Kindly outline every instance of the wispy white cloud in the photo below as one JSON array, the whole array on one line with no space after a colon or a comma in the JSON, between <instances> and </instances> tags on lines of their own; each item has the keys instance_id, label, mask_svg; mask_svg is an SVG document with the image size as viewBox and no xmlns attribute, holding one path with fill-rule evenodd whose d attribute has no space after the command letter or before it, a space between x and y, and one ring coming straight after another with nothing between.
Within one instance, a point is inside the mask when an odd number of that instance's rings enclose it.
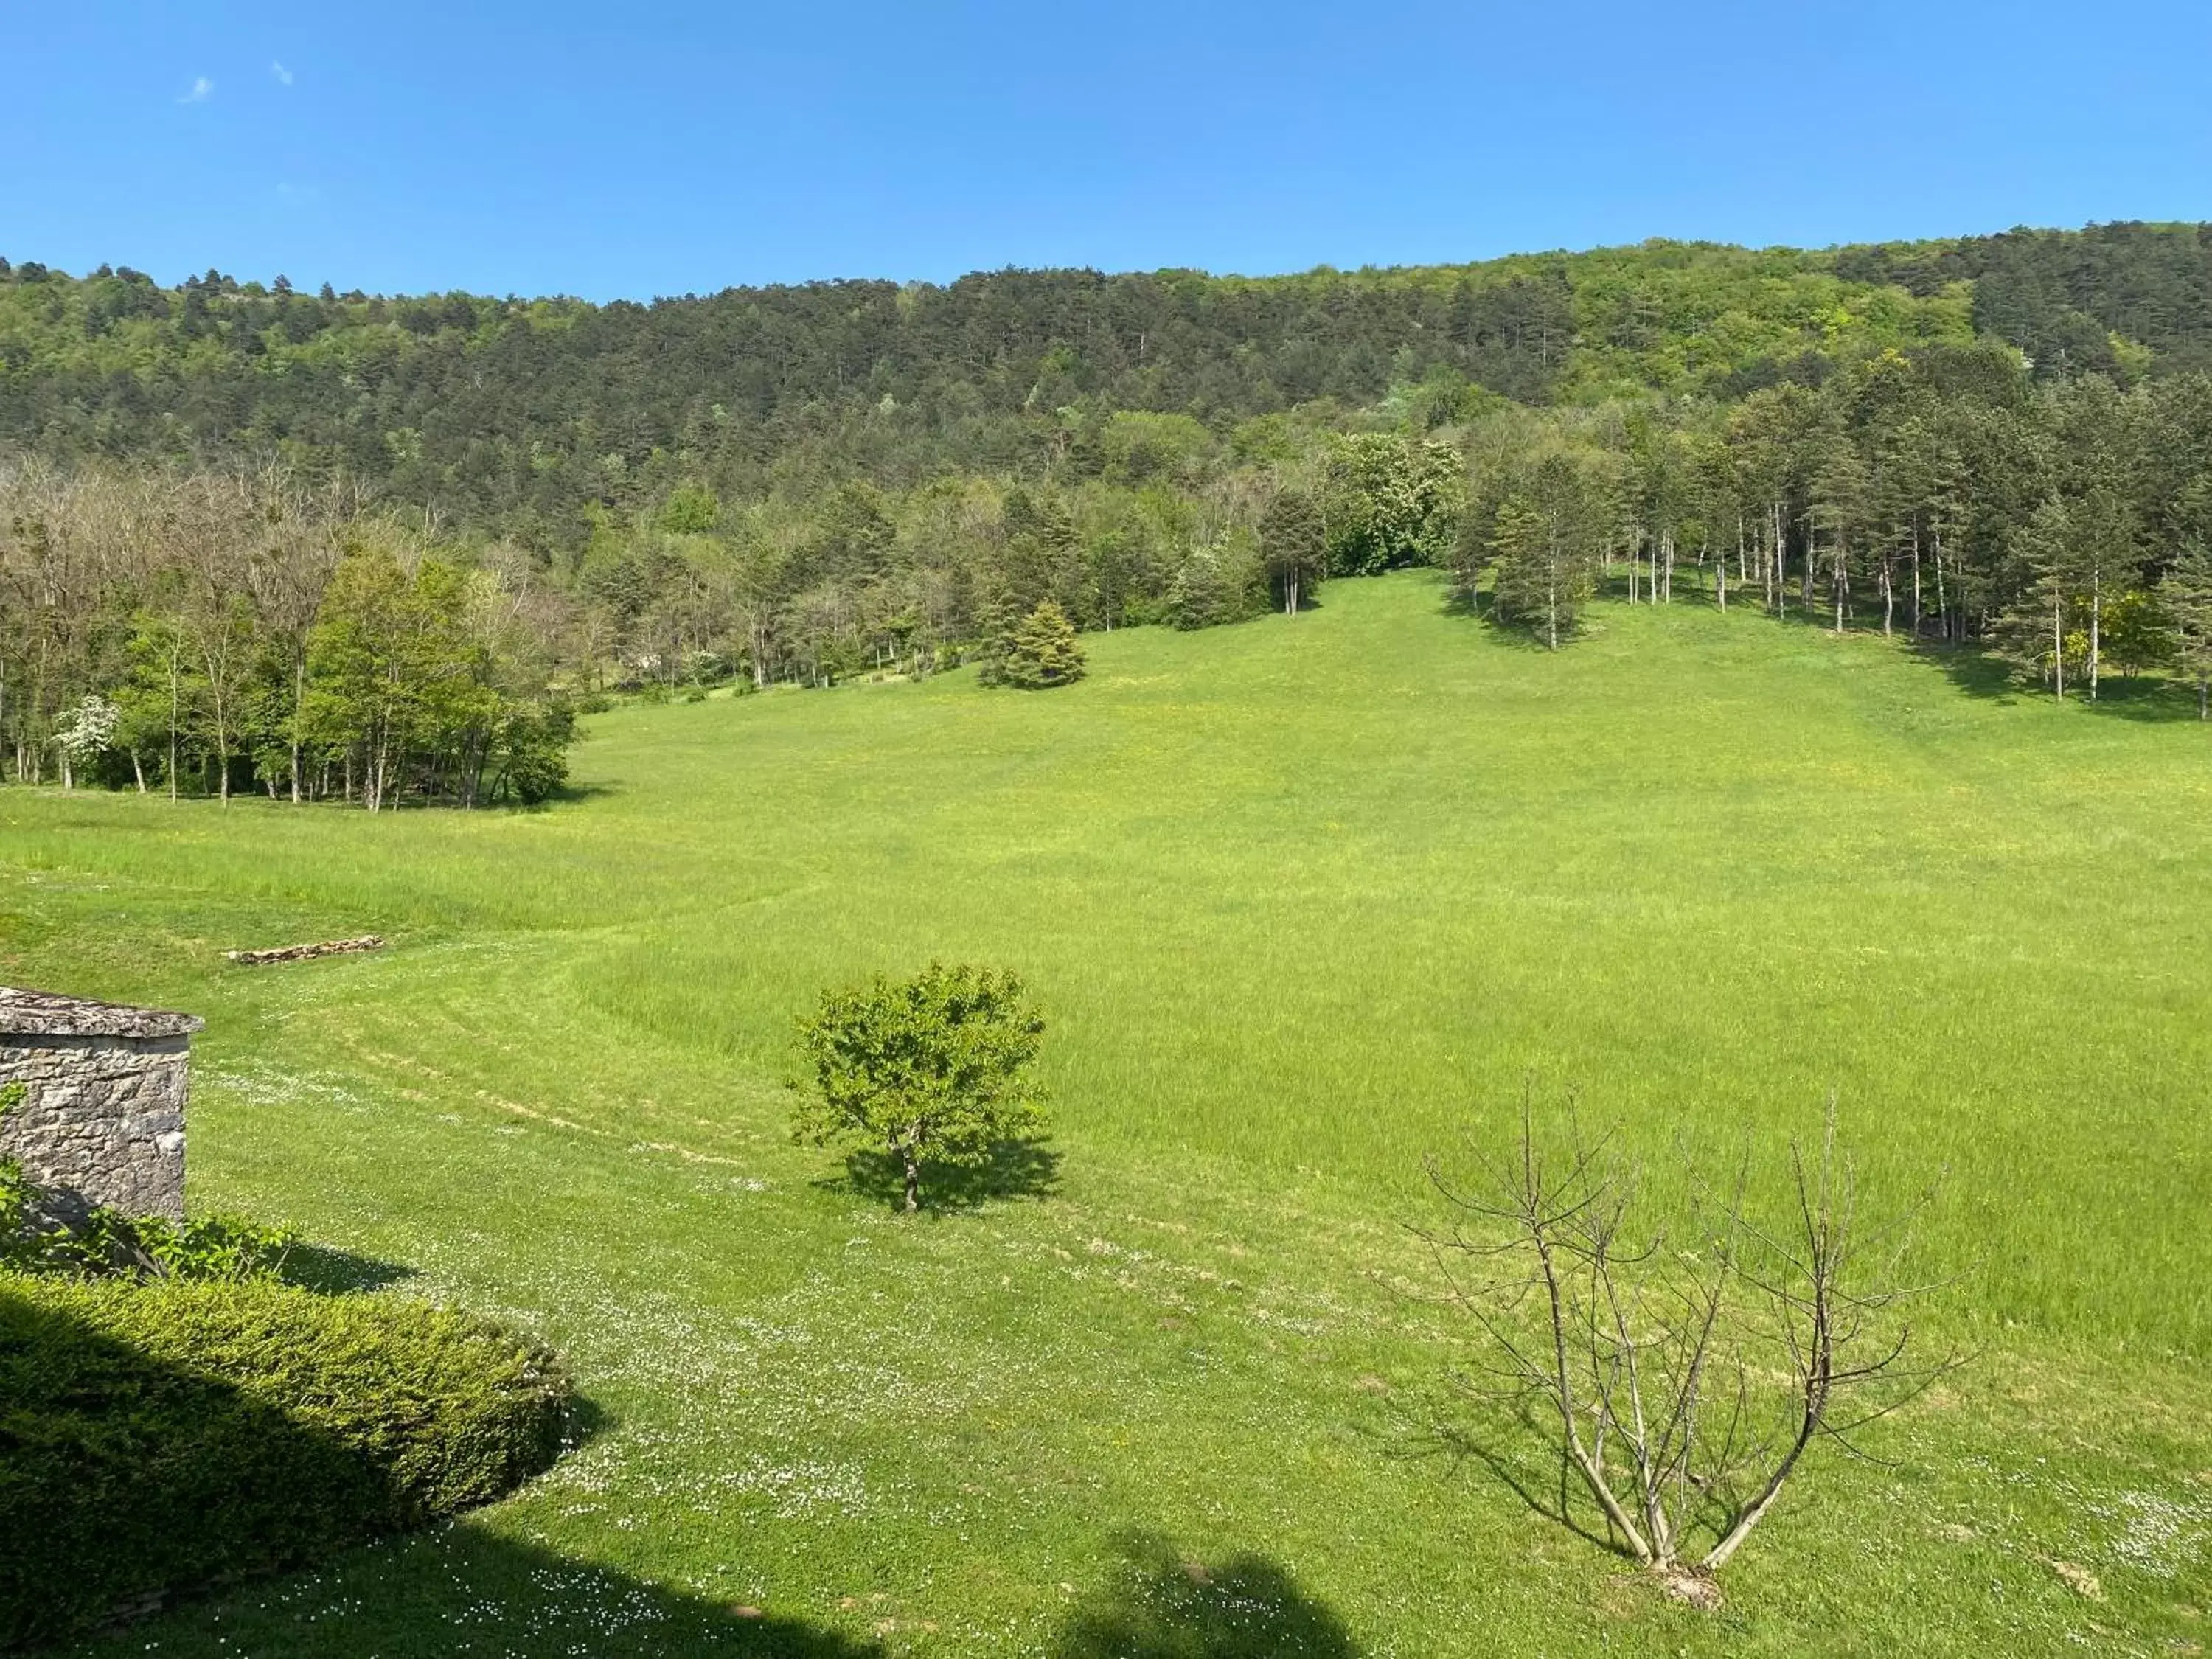
<instances>
[{"instance_id":1,"label":"wispy white cloud","mask_svg":"<svg viewBox=\"0 0 2212 1659\"><path fill-rule=\"evenodd\" d=\"M188 92L177 100L181 104L194 104L208 101L215 89L215 83L211 78L203 75L195 78Z\"/></svg>"},{"instance_id":2,"label":"wispy white cloud","mask_svg":"<svg viewBox=\"0 0 2212 1659\"><path fill-rule=\"evenodd\" d=\"M271 74L279 84L289 88L294 84L295 74L280 61L272 60L270 67Z\"/></svg>"}]
</instances>

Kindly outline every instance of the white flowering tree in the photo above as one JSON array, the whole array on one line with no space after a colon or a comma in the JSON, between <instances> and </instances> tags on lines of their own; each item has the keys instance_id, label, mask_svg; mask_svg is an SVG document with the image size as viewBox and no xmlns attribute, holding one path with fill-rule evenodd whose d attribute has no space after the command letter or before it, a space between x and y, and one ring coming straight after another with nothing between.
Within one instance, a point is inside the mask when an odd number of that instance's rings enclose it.
<instances>
[{"instance_id":1,"label":"white flowering tree","mask_svg":"<svg viewBox=\"0 0 2212 1659\"><path fill-rule=\"evenodd\" d=\"M76 770L112 746L121 717L121 710L115 702L96 693L88 695L64 713L56 728L55 740L59 751L63 786L65 789L73 787Z\"/></svg>"}]
</instances>

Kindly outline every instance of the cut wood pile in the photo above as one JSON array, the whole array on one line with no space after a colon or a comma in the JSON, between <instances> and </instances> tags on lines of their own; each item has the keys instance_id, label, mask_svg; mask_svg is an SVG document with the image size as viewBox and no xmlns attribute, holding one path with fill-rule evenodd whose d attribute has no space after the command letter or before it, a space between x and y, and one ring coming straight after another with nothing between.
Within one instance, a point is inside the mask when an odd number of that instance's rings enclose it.
<instances>
[{"instance_id":1,"label":"cut wood pile","mask_svg":"<svg viewBox=\"0 0 2212 1659\"><path fill-rule=\"evenodd\" d=\"M232 951L223 953L230 961L244 965L260 965L297 961L327 956L382 949L385 942L381 936L369 935L355 939L306 944L258 951Z\"/></svg>"}]
</instances>

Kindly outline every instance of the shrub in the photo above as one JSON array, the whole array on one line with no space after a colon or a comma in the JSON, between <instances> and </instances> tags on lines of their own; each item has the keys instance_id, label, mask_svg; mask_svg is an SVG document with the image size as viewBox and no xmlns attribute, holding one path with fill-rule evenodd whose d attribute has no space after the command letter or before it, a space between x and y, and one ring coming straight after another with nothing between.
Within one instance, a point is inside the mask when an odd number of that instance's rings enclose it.
<instances>
[{"instance_id":1,"label":"shrub","mask_svg":"<svg viewBox=\"0 0 2212 1659\"><path fill-rule=\"evenodd\" d=\"M0 1507L9 1536L0 1555L0 1644L51 1640L210 1582L299 1565L381 1534L421 1524L496 1498L550 1464L571 1420L572 1389L554 1352L482 1318L394 1297L325 1297L272 1282L94 1281L0 1274Z\"/></svg>"},{"instance_id":2,"label":"shrub","mask_svg":"<svg viewBox=\"0 0 2212 1659\"><path fill-rule=\"evenodd\" d=\"M134 1218L105 1207L94 1207L81 1224L67 1227L37 1215L27 1200L36 1197L13 1162L0 1162L0 1268L81 1275L240 1281L276 1277L298 1239L296 1233L234 1215L216 1214L174 1223L160 1217Z\"/></svg>"},{"instance_id":3,"label":"shrub","mask_svg":"<svg viewBox=\"0 0 2212 1659\"><path fill-rule=\"evenodd\" d=\"M276 1277L298 1237L290 1229L264 1225L242 1217L220 1213L174 1223L161 1217L131 1217L102 1206L72 1212L26 1177L19 1160L0 1158L0 1269L82 1275L239 1280ZM0 1120L21 1103L27 1090L21 1083L0 1086Z\"/></svg>"}]
</instances>

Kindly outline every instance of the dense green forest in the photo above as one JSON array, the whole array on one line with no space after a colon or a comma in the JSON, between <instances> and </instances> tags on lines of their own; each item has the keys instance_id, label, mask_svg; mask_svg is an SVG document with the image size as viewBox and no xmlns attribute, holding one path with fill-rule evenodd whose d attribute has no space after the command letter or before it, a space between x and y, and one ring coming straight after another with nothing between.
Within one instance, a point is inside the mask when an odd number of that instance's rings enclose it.
<instances>
[{"instance_id":1,"label":"dense green forest","mask_svg":"<svg viewBox=\"0 0 2212 1659\"><path fill-rule=\"evenodd\" d=\"M1024 617L1048 600L1085 628L1209 625L1310 602L1323 580L1410 564L1446 566L1492 622L1563 643L1589 597L1742 605L2002 652L2059 696L2156 667L2204 684L2212 663L2212 227L2118 225L1814 252L1668 243L1456 266L1262 277L1006 270L935 285L832 282L635 303L301 292L210 273L169 289L127 268L78 276L0 260L0 729L10 776L395 801L538 797L556 783L569 704L605 685L810 683L1002 657Z\"/></svg>"}]
</instances>

